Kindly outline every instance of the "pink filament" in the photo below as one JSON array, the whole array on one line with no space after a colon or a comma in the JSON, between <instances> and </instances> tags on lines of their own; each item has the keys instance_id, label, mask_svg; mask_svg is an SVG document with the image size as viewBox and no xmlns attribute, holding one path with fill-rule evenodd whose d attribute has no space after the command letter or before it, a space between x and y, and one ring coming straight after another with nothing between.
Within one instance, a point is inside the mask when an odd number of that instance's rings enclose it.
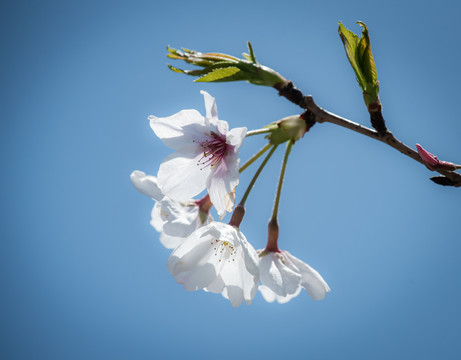
<instances>
[{"instance_id":1,"label":"pink filament","mask_svg":"<svg viewBox=\"0 0 461 360\"><path fill-rule=\"evenodd\" d=\"M226 139L219 136L213 132L211 132L211 138L204 141L199 144L204 150L203 156L199 160L197 165L203 165L202 169L208 166L214 166L218 165L227 153L227 148Z\"/></svg>"}]
</instances>

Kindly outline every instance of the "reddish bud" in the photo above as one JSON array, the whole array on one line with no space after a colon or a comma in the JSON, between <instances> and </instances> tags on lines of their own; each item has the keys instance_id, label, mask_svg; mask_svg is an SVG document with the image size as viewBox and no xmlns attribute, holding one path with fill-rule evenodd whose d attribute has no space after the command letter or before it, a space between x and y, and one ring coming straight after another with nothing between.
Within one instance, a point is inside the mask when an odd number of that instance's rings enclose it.
<instances>
[{"instance_id":1,"label":"reddish bud","mask_svg":"<svg viewBox=\"0 0 461 360\"><path fill-rule=\"evenodd\" d=\"M434 171L442 170L449 171L453 171L460 167L459 166L449 162L439 160L436 156L430 153L421 146L419 144L415 144L419 155L423 161L425 165L429 170Z\"/></svg>"}]
</instances>

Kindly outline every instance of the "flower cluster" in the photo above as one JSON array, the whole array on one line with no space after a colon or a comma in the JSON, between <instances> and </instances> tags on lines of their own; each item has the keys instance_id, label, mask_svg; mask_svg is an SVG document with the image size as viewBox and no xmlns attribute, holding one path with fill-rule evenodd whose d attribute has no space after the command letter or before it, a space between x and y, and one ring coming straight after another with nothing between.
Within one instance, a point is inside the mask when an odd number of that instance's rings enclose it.
<instances>
[{"instance_id":1,"label":"flower cluster","mask_svg":"<svg viewBox=\"0 0 461 360\"><path fill-rule=\"evenodd\" d=\"M137 190L155 201L151 216L151 224L160 234L160 241L167 249L173 249L167 264L170 274L188 291L204 290L209 292L221 294L236 308L244 301L250 305L258 290L268 302L285 303L299 294L303 287L314 300L322 300L330 289L318 272L286 251L280 251L274 243L274 233L268 234L271 241L265 249L256 251L239 229L244 213L243 205L236 206L231 221L227 224L213 220L210 211L212 205L221 219L234 209L236 188L239 183L240 162L239 151L247 132L245 127L229 129L228 123L219 119L215 99L206 92L202 91L205 101L206 115L202 116L197 110L184 110L167 118L149 117L151 127L157 137L175 151L163 160L156 176L147 175L141 171L134 171L131 175L131 182ZM205 191L206 195L198 200L192 199Z\"/></svg>"}]
</instances>

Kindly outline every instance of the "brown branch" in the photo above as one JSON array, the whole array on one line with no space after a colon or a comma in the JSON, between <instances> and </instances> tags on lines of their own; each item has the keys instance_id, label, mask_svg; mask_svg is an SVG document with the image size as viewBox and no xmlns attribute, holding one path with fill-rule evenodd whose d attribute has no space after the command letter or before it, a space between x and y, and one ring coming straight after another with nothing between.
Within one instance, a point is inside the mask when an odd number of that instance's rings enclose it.
<instances>
[{"instance_id":1,"label":"brown branch","mask_svg":"<svg viewBox=\"0 0 461 360\"><path fill-rule=\"evenodd\" d=\"M279 83L273 86L279 91L279 95L285 97L289 100L305 110L303 117L307 117L318 123L329 122L357 132L389 145L403 154L426 166L424 162L420 157L417 151L411 148L395 138L393 134L388 130L381 135L376 131L370 128L366 127L330 112L320 107L316 104L311 96L304 96L300 90L295 87L291 81L288 81L283 83ZM435 170L444 176L431 178L435 183L443 185L449 185L457 187L461 187L461 174L453 171L439 170Z\"/></svg>"}]
</instances>

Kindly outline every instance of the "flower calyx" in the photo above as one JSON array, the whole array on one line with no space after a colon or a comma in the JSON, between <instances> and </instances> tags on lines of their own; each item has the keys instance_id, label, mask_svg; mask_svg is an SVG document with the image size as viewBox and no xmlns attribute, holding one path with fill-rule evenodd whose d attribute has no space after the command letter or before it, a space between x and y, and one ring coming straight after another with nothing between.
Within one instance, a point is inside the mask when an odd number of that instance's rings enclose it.
<instances>
[{"instance_id":1,"label":"flower calyx","mask_svg":"<svg viewBox=\"0 0 461 360\"><path fill-rule=\"evenodd\" d=\"M284 118L276 122L270 124L265 127L271 129L270 133L266 137L272 145L278 145L286 142L290 140L294 143L298 140L304 136L304 135L309 129L313 124L310 119L306 120L303 115L292 115Z\"/></svg>"},{"instance_id":2,"label":"flower calyx","mask_svg":"<svg viewBox=\"0 0 461 360\"><path fill-rule=\"evenodd\" d=\"M243 205L239 204L234 208L234 209L229 225L233 226L237 228L239 227L244 217L245 213L245 208Z\"/></svg>"}]
</instances>

